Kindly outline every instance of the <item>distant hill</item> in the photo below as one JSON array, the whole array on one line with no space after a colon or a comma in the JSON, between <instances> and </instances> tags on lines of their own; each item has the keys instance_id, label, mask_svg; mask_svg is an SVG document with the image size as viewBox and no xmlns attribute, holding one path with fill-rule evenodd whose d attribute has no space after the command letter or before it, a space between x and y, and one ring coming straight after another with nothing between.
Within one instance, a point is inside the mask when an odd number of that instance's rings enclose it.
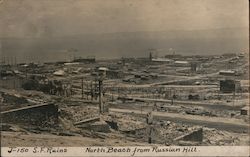
<instances>
[{"instance_id":1,"label":"distant hill","mask_svg":"<svg viewBox=\"0 0 250 157\"><path fill-rule=\"evenodd\" d=\"M172 48L178 53L185 54L219 54L246 51L248 51L248 45L249 41L248 36L249 33L248 28L230 28L226 29L203 30L185 31L169 31L147 32L123 32L117 33L95 34L88 34L46 38L47 37L39 38L1 38L2 50L2 56L16 56L19 61L29 61L33 60L38 61L51 61L68 59L73 56L87 56L94 55L98 58L104 57L109 58L122 57L135 57L148 56L148 49L152 48L157 49L161 49L163 54L167 54L169 49ZM78 51L72 52L70 49L75 49Z\"/></svg>"}]
</instances>

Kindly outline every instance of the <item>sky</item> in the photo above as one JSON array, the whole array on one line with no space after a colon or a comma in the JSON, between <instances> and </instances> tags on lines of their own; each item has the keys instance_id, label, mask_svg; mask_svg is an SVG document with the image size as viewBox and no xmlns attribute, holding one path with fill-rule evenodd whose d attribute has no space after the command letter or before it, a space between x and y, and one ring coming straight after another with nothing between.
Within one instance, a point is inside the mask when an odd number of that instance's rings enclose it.
<instances>
[{"instance_id":1,"label":"sky","mask_svg":"<svg viewBox=\"0 0 250 157\"><path fill-rule=\"evenodd\" d=\"M195 30L206 29L229 28L234 28L249 27L249 9L248 0L0 0L0 37L51 37L66 36L90 33L134 32L139 31L157 31L180 30Z\"/></svg>"}]
</instances>

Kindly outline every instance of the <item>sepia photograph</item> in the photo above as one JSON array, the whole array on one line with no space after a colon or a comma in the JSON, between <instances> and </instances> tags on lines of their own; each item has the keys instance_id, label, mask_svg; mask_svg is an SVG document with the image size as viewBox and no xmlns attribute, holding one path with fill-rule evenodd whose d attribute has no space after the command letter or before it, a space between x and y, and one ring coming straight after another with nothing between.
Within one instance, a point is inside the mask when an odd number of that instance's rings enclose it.
<instances>
[{"instance_id":1,"label":"sepia photograph","mask_svg":"<svg viewBox=\"0 0 250 157\"><path fill-rule=\"evenodd\" d=\"M249 0L0 0L0 92L1 156L71 156L109 156L210 156L219 152L216 156L250 156L249 77Z\"/></svg>"}]
</instances>

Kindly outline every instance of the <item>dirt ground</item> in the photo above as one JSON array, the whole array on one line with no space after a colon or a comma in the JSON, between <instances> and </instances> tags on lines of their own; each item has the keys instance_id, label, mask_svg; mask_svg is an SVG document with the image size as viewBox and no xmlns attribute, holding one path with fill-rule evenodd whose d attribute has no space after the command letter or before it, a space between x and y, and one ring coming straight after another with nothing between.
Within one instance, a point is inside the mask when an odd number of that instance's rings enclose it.
<instances>
[{"instance_id":1,"label":"dirt ground","mask_svg":"<svg viewBox=\"0 0 250 157\"><path fill-rule=\"evenodd\" d=\"M102 138L94 138L78 136L60 136L47 134L25 134L21 132L1 132L1 140L2 144L0 144L4 147L13 146L20 146L25 147L23 146L29 147L40 146L44 146L48 147L51 146L55 147L64 146L76 147L83 146L131 146L140 146L149 145L146 143L139 143L135 141L137 140L131 141L129 141L121 137L122 138L111 139L113 138L100 139Z\"/></svg>"}]
</instances>

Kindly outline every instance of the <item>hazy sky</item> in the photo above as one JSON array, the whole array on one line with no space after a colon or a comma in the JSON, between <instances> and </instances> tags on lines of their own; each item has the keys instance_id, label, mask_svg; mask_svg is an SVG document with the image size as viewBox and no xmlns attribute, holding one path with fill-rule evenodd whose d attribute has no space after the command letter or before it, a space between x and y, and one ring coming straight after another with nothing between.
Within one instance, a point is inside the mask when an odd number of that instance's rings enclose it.
<instances>
[{"instance_id":1,"label":"hazy sky","mask_svg":"<svg viewBox=\"0 0 250 157\"><path fill-rule=\"evenodd\" d=\"M243 27L248 27L248 0L0 0L0 28L2 37L21 37L26 36L30 37L53 36L60 36L90 33L126 32L141 31L152 31L180 29L186 30L205 29Z\"/></svg>"}]
</instances>

